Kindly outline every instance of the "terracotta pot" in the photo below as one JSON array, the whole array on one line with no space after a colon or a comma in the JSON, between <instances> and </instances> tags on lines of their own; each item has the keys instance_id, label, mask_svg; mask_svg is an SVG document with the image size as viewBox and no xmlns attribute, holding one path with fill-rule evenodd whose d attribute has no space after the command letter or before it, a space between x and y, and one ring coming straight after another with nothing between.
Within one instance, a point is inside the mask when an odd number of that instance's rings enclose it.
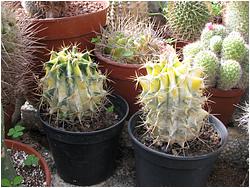
<instances>
[{"instance_id":1,"label":"terracotta pot","mask_svg":"<svg viewBox=\"0 0 250 188\"><path fill-rule=\"evenodd\" d=\"M41 167L45 173L46 185L46 186L50 187L51 185L51 173L47 164L45 160L36 150L29 146L25 144L15 141L7 139L5 139L5 143L6 147L10 149L14 149L19 151L23 151L29 154L34 154L35 156L39 158L39 163L41 166Z\"/></svg>"},{"instance_id":2,"label":"terracotta pot","mask_svg":"<svg viewBox=\"0 0 250 188\"><path fill-rule=\"evenodd\" d=\"M102 73L107 73L109 81L108 82L108 86L112 86L113 92L121 96L128 102L130 111L129 113L129 117L134 113L140 109L140 108L139 104L135 104L137 103L137 97L141 91L141 87L138 85L137 89L136 86L136 81L133 79L138 75L146 75L146 69L141 67L143 66L142 65L134 64L123 64L113 61L108 58L104 57L100 52L96 51L94 51L94 52L99 64L99 69L100 69Z\"/></svg>"},{"instance_id":3,"label":"terracotta pot","mask_svg":"<svg viewBox=\"0 0 250 188\"><path fill-rule=\"evenodd\" d=\"M231 122L232 115L235 109L235 105L237 105L240 101L242 95L244 94L244 90L238 89L232 89L228 91L221 90L216 88L208 88L206 92L205 93L206 96L210 96L208 104L204 108L219 119L226 125Z\"/></svg>"}]
</instances>

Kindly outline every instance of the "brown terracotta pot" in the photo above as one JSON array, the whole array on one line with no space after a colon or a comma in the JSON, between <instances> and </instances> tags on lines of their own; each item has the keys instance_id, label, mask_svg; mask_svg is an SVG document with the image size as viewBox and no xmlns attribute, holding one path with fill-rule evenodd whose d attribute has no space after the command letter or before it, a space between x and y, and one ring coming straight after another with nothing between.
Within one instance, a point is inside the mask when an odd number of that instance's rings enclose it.
<instances>
[{"instance_id":1,"label":"brown terracotta pot","mask_svg":"<svg viewBox=\"0 0 250 188\"><path fill-rule=\"evenodd\" d=\"M136 83L135 79L136 75L146 75L146 69L141 67L143 66L142 65L134 64L123 64L113 61L108 58L104 57L100 52L96 51L94 51L94 53L98 61L99 65L99 69L100 69L102 73L107 73L108 75L108 79L110 79L111 80L107 82L109 87L110 85L113 90L113 92L121 96L128 102L129 106L129 111L130 109L129 116L130 116L134 113L140 109L140 107L137 103L137 97L141 91L141 87L138 85L137 89L136 87Z\"/></svg>"},{"instance_id":2,"label":"brown terracotta pot","mask_svg":"<svg viewBox=\"0 0 250 188\"><path fill-rule=\"evenodd\" d=\"M239 103L242 95L244 94L244 91L240 89L232 89L228 91L221 90L216 88L208 88L205 94L207 96L212 96L208 99L210 100L205 108L208 111L219 119L226 125L231 122L232 115L235 109L235 105Z\"/></svg>"},{"instance_id":3,"label":"brown terracotta pot","mask_svg":"<svg viewBox=\"0 0 250 188\"><path fill-rule=\"evenodd\" d=\"M37 157L39 158L39 163L41 166L41 167L45 173L46 185L46 186L50 187L51 185L51 173L47 164L45 160L36 150L29 146L20 142L15 141L7 139L5 139L5 143L6 147L10 149L14 149L20 151L24 151L29 154L33 154Z\"/></svg>"}]
</instances>

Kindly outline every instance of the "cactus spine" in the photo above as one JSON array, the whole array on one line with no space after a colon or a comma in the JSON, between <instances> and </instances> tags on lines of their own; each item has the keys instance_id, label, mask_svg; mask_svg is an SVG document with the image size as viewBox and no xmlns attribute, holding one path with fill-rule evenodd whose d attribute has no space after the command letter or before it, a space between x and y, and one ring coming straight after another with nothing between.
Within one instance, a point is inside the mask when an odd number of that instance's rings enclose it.
<instances>
[{"instance_id":1,"label":"cactus spine","mask_svg":"<svg viewBox=\"0 0 250 188\"><path fill-rule=\"evenodd\" d=\"M193 67L187 63L180 63L176 55L172 55L167 58L161 58L158 63L147 62L145 65L147 71L147 75L145 76L138 77L137 80L142 87L142 92L139 97L139 101L143 105L143 109L146 117L145 124L153 137L159 141L166 142L170 144L177 143L183 147L186 141L190 140L198 136L201 127L207 115L207 112L201 108L206 99L202 95L202 90L204 86L202 75L202 71L197 67Z\"/></svg>"},{"instance_id":2,"label":"cactus spine","mask_svg":"<svg viewBox=\"0 0 250 188\"><path fill-rule=\"evenodd\" d=\"M57 113L61 119L68 119L73 120L76 118L78 118L80 122L84 117L93 115L95 113L99 110L103 103L107 94L103 87L106 77L100 74L97 70L97 65L91 60L89 52L82 53L78 52L77 47L73 46L71 50L68 48L63 48L61 52L56 52L52 51L51 54L50 61L46 62L45 66L46 74L41 80L43 88L43 99L49 104L50 108L50 114Z\"/></svg>"},{"instance_id":3,"label":"cactus spine","mask_svg":"<svg viewBox=\"0 0 250 188\"><path fill-rule=\"evenodd\" d=\"M199 37L202 30L205 25L208 21L210 17L211 16L206 3L205 2L193 1L181 1L173 2L175 1L171 1L167 3L167 6L165 10L165 16L167 21L167 25L171 32L173 36L177 38L178 39L186 41L193 41Z\"/></svg>"}]
</instances>

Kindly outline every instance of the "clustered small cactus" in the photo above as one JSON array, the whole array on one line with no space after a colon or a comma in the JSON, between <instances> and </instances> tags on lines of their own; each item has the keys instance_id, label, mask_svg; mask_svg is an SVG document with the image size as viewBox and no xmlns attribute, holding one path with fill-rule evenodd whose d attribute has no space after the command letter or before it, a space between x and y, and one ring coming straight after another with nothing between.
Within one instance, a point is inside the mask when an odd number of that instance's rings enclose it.
<instances>
[{"instance_id":1,"label":"clustered small cactus","mask_svg":"<svg viewBox=\"0 0 250 188\"><path fill-rule=\"evenodd\" d=\"M43 98L49 105L49 114L58 114L59 118L65 120L65 119L74 120L77 118L81 123L81 120L88 116L89 117L97 112L104 103L105 97L106 99L107 91L103 87L106 77L100 73L97 69L97 65L91 60L90 53L87 51L83 53L78 52L77 46L73 46L70 50L68 46L64 48L59 52L52 51L51 56L49 61L45 63L45 68L46 74L41 80L42 85L43 89Z\"/></svg>"},{"instance_id":2,"label":"clustered small cactus","mask_svg":"<svg viewBox=\"0 0 250 188\"><path fill-rule=\"evenodd\" d=\"M102 37L96 43L96 49L119 63L132 64L142 64L145 58L151 58L154 54L158 54L167 48L167 42L160 38L160 30L154 32L154 23L147 23L141 20L135 19L132 17L127 17L125 18L121 18L115 22L115 25L108 25L107 28L102 29Z\"/></svg>"},{"instance_id":3,"label":"clustered small cactus","mask_svg":"<svg viewBox=\"0 0 250 188\"><path fill-rule=\"evenodd\" d=\"M229 90L236 87L243 89L247 88L249 83L248 78L249 73L248 66L249 68L248 53L248 47L240 33L234 31L227 34L226 29L223 25L208 23L202 32L200 40L185 46L183 50L184 58L185 59L193 62L193 64L197 64L201 66L206 74L206 78L205 82L208 87L216 87L223 90Z\"/></svg>"},{"instance_id":4,"label":"clustered small cactus","mask_svg":"<svg viewBox=\"0 0 250 188\"><path fill-rule=\"evenodd\" d=\"M145 117L145 124L148 130L152 135L154 139L162 142L166 142L170 144L177 143L181 146L184 147L185 142L193 139L197 137L208 113L202 109L202 105L205 103L206 99L202 94L202 89L204 88L203 75L202 71L199 67L192 66L188 63L181 63L178 59L175 53L167 56L163 56L154 63L149 61L144 65L147 71L147 75L138 77L137 80L142 88L142 92L139 97L139 102L142 104Z\"/></svg>"},{"instance_id":5,"label":"clustered small cactus","mask_svg":"<svg viewBox=\"0 0 250 188\"><path fill-rule=\"evenodd\" d=\"M164 8L164 14L166 18L167 24L167 26L171 32L173 36L174 37L180 40L187 41L193 41L197 39L200 35L202 29L209 20L211 16L207 5L206 2L196 1L169 1L166 8Z\"/></svg>"}]
</instances>

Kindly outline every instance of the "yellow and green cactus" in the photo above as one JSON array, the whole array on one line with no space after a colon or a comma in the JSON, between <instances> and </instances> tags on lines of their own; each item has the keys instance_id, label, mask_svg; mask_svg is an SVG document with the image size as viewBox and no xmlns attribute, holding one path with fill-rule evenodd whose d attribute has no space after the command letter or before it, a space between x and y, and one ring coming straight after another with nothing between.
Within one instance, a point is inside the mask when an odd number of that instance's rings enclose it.
<instances>
[{"instance_id":1,"label":"yellow and green cactus","mask_svg":"<svg viewBox=\"0 0 250 188\"><path fill-rule=\"evenodd\" d=\"M197 137L204 122L204 120L208 114L202 107L206 100L202 93L204 86L203 71L198 67L191 66L188 62L184 63L180 62L175 54L171 54L167 58L163 56L159 59L157 63L147 62L145 65L147 72L146 76L137 77L138 82L142 88L142 92L139 97L139 102L142 104L145 117L145 124L148 130L152 135L154 139L171 144L176 143L184 147L185 142L193 139Z\"/></svg>"},{"instance_id":2,"label":"yellow and green cactus","mask_svg":"<svg viewBox=\"0 0 250 188\"><path fill-rule=\"evenodd\" d=\"M52 51L51 56L49 61L45 63L45 68L46 74L41 80L43 88L43 98L49 105L50 110L50 114L57 113L61 119L68 119L73 120L77 117L80 121L86 117L96 113L103 103L106 97L107 92L103 87L106 77L100 73L97 69L97 65L91 59L89 51L82 53L78 51L76 46L73 46L72 49L64 48L59 52Z\"/></svg>"}]
</instances>

